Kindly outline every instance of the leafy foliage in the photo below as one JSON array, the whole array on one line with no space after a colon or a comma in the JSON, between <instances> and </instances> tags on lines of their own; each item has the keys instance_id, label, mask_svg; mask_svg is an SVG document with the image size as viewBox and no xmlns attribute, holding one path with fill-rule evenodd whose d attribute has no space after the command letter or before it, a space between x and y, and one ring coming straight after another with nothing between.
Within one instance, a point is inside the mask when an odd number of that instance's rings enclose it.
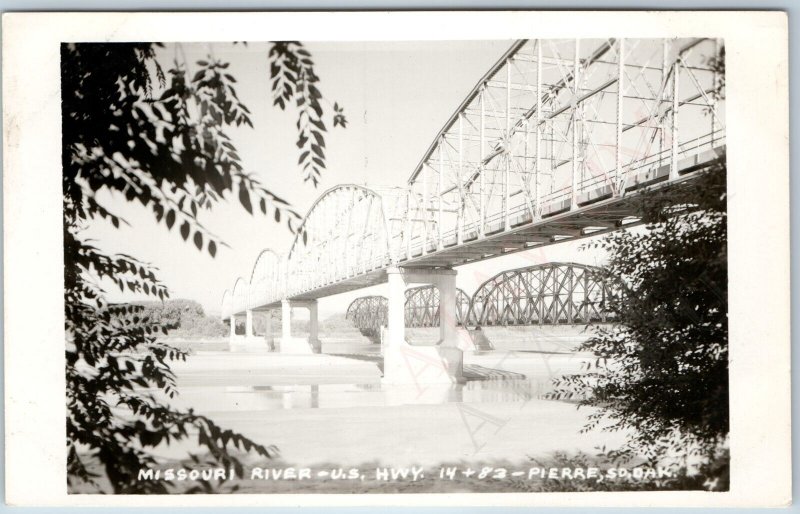
<instances>
[{"instance_id":1,"label":"leafy foliage","mask_svg":"<svg viewBox=\"0 0 800 514\"><path fill-rule=\"evenodd\" d=\"M725 99L726 78L725 57L725 48L723 45L715 56L708 58L707 63L715 72L715 86L710 94L714 100L721 100Z\"/></svg>"},{"instance_id":2,"label":"leafy foliage","mask_svg":"<svg viewBox=\"0 0 800 514\"><path fill-rule=\"evenodd\" d=\"M671 191L657 190L643 196L642 205L647 232L618 231L591 245L605 250L610 257L602 278L613 284L614 292L604 305L616 318L618 324L596 328L594 336L581 345L579 350L593 353L598 358L584 373L569 375L557 380L554 398L579 398L580 405L600 408L591 417L587 430L607 420L606 430L628 430L630 435L625 446L616 452L616 459L641 455L653 462L671 455L686 457L686 450L709 462L715 459L726 440L729 429L728 390L727 250L726 175L723 163L695 179L691 187Z\"/></svg>"},{"instance_id":3,"label":"leafy foliage","mask_svg":"<svg viewBox=\"0 0 800 514\"><path fill-rule=\"evenodd\" d=\"M325 140L323 134L327 129L323 119L322 95L317 86L319 79L313 69L313 61L309 52L297 41L276 42L271 49L269 55L272 60L270 71L272 84L273 104L284 110L293 97L299 114L296 125L298 132L297 146L301 152L298 161L305 173L304 177L306 181L312 181L316 187L322 171L325 167ZM347 122L339 103L334 103L333 126L346 127Z\"/></svg>"},{"instance_id":4,"label":"leafy foliage","mask_svg":"<svg viewBox=\"0 0 800 514\"><path fill-rule=\"evenodd\" d=\"M252 126L249 109L236 97L235 78L227 71L229 64L211 58L197 62L197 71L189 78L186 62L177 62L165 73L156 58L156 44L101 43L71 44L61 46L62 112L62 142L66 345L68 477L93 483L97 476L86 467L87 460L99 460L115 493L167 492L165 482L137 481L138 468L155 464L147 449L197 433L197 443L208 450L213 461L223 466L242 469L233 449L272 458L276 448L263 446L219 426L207 417L175 409L163 401L178 394L169 361L185 360L187 354L156 339L167 328L151 319L144 306L108 304L100 281L109 279L123 291L142 293L164 301L169 290L157 278L155 268L129 255L106 255L82 236L82 231L91 220L106 219L116 227L126 222L105 205L102 199L137 201L170 230L176 227L181 238L214 256L223 242L200 223L199 212L209 210L228 193L235 194L245 210L252 214L257 204L263 214L287 212L286 222L293 231L299 216L244 169L228 131L233 127ZM292 87L285 98L307 98L313 66L303 62L303 74L286 79ZM307 59L296 45L283 49L282 59ZM314 87L315 102L321 97Z\"/></svg>"}]
</instances>

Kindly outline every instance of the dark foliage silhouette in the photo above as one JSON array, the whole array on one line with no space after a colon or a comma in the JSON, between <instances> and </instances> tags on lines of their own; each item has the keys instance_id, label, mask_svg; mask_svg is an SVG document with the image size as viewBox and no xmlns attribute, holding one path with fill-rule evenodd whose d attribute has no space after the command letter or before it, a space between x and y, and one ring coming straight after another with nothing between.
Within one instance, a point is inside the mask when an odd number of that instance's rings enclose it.
<instances>
[{"instance_id":1,"label":"dark foliage silhouette","mask_svg":"<svg viewBox=\"0 0 800 514\"><path fill-rule=\"evenodd\" d=\"M610 257L601 277L614 287L605 307L615 316L616 324L595 329L594 336L581 345L579 350L593 353L597 358L584 372L557 379L554 398L579 398L580 405L600 408L590 418L587 430L605 421L605 430L627 430L630 435L625 446L615 452L622 459L638 455L655 462L670 454L685 456L693 453L709 464L723 455L729 427L728 350L726 172L723 164L719 164L695 180L691 188L670 192L658 191L647 194L642 198L647 231L617 231L592 244L605 250Z\"/></svg>"},{"instance_id":2,"label":"dark foliage silhouette","mask_svg":"<svg viewBox=\"0 0 800 514\"><path fill-rule=\"evenodd\" d=\"M61 46L62 112L62 139L66 345L68 480L98 484L100 476L90 464L98 462L114 493L168 493L169 483L136 479L140 468L156 464L147 449L197 433L197 443L209 453L205 462L241 470L240 454L245 451L271 458L277 450L220 427L207 417L173 408L161 398L178 394L170 361L186 359L186 353L156 339L167 328L149 319L143 306L108 304L101 283L107 279L124 291L143 293L164 301L169 289L157 278L155 268L129 255L113 255L103 252L84 237L82 231L91 220L105 219L117 227L126 222L101 200L105 191L145 207L159 223L213 257L224 242L204 227L199 216L230 194L251 214L259 210L294 229L299 217L283 199L271 193L255 176L245 171L229 132L232 127L252 126L249 109L236 97L235 78L227 71L229 63L210 58L196 62L190 77L187 62L176 62L166 72L156 58L158 44L94 43ZM297 110L301 170L315 184L325 166L323 108L310 55L299 42L274 43L265 58L270 64L274 90L281 89L274 102L282 109L293 101ZM334 105L333 125L347 125L340 106Z\"/></svg>"}]
</instances>

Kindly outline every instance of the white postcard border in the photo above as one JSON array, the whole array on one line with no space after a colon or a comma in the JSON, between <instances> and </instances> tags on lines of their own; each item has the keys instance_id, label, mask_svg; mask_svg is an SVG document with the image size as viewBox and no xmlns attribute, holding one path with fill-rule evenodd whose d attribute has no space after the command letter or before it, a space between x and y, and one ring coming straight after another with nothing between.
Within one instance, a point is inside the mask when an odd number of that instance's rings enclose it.
<instances>
[{"instance_id":1,"label":"white postcard border","mask_svg":"<svg viewBox=\"0 0 800 514\"><path fill-rule=\"evenodd\" d=\"M3 20L5 367L6 501L12 505L221 506L423 505L648 506L785 506L791 498L788 56L787 16L780 12L561 12L497 12L118 13L4 14ZM68 495L66 488L64 342L60 135L59 44L64 41L396 40L435 40L602 37L723 37L726 45L728 182L729 196L731 490L725 493L679 492L348 495L308 495L128 496Z\"/></svg>"}]
</instances>

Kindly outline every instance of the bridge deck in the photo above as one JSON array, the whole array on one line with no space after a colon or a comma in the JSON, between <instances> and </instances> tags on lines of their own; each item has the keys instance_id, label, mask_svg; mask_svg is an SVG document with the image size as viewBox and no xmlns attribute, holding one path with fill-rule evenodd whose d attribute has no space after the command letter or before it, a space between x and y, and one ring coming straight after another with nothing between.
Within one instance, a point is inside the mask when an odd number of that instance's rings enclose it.
<instances>
[{"instance_id":1,"label":"bridge deck","mask_svg":"<svg viewBox=\"0 0 800 514\"><path fill-rule=\"evenodd\" d=\"M419 248L409 256L403 256L398 264L404 267L454 267L503 255L572 240L599 235L624 227L640 225L641 207L640 192L646 190L667 190L689 187L700 172L717 163L726 150L721 146L682 161L679 166L680 178L668 180L669 166L660 167L655 173L644 174L628 187L625 196L609 197L603 193L604 185L584 193L584 199L578 209L551 213L536 221L532 221L529 214L522 214L513 219L510 230L504 231L502 221L495 221L493 228L481 238L474 230L466 231L462 243L458 244L455 234L448 238L440 250L430 245L425 253ZM289 296L289 300L308 300L321 298L387 282L386 269L389 265L293 296ZM274 308L280 305L278 301L263 308Z\"/></svg>"}]
</instances>

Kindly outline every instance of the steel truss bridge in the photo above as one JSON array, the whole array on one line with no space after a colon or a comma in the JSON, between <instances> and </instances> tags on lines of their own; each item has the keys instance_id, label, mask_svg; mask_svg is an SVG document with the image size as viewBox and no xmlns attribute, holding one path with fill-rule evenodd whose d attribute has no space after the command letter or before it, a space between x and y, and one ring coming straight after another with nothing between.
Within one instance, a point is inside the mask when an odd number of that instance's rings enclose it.
<instances>
[{"instance_id":1,"label":"steel truss bridge","mask_svg":"<svg viewBox=\"0 0 800 514\"><path fill-rule=\"evenodd\" d=\"M500 272L479 286L472 298L459 288L456 297L456 323L463 326L585 324L610 322L614 317L603 307L611 291L602 278L602 270L591 266L571 263L550 263ZM440 324L438 290L430 285L407 290L405 302L405 327L436 327ZM366 296L355 299L348 307L346 316L357 328L376 334L387 325L387 313L388 299L382 296Z\"/></svg>"},{"instance_id":2,"label":"steel truss bridge","mask_svg":"<svg viewBox=\"0 0 800 514\"><path fill-rule=\"evenodd\" d=\"M439 293L438 289L432 286L420 286L406 290L404 307L405 317L405 323L407 327L436 327L440 325ZM345 318L353 323L357 328L377 334L381 327L386 327L388 318L388 298L384 296L373 296L358 297L348 307ZM463 326L470 310L471 299L462 289L456 289L456 323Z\"/></svg>"},{"instance_id":3,"label":"steel truss bridge","mask_svg":"<svg viewBox=\"0 0 800 514\"><path fill-rule=\"evenodd\" d=\"M640 223L641 203L636 201L642 190L691 188L696 177L725 158L724 79L712 63L722 49L719 40L702 38L679 39L595 39L521 40L514 43L475 85L438 132L403 187L377 187L343 184L324 192L310 208L288 252L263 251L247 278L240 278L223 296L222 317L228 319L292 302L308 304L316 299L389 281L392 270L420 273L424 270L444 270L496 256L595 235ZM481 289L470 301L470 314L487 324L568 316L586 316L573 301L542 308L543 302L509 298L499 283L492 291ZM431 314L432 298L411 305L422 305L412 319ZM521 280L520 287L530 287L533 270L500 281ZM390 307L390 322L402 314Z\"/></svg>"}]
</instances>

